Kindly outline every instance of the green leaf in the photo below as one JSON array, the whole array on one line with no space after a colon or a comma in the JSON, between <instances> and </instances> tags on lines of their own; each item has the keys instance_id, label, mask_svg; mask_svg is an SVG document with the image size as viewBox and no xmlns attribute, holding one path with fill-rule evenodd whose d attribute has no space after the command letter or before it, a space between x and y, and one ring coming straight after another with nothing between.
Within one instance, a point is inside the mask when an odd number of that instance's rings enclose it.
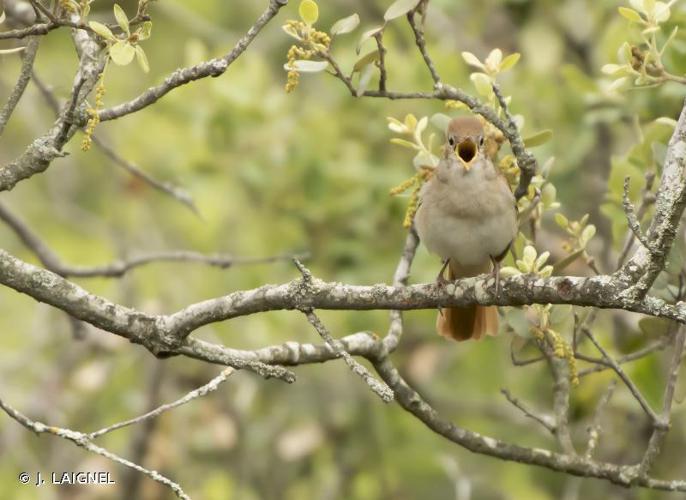
<instances>
[{"instance_id":1,"label":"green leaf","mask_svg":"<svg viewBox=\"0 0 686 500\"><path fill-rule=\"evenodd\" d=\"M633 58L631 45L627 42L624 42L619 48L617 54L618 59L621 63L626 64L630 64Z\"/></svg>"},{"instance_id":2,"label":"green leaf","mask_svg":"<svg viewBox=\"0 0 686 500\"><path fill-rule=\"evenodd\" d=\"M498 48L494 48L485 59L484 63L488 69L497 70L502 62L502 50Z\"/></svg>"},{"instance_id":3,"label":"green leaf","mask_svg":"<svg viewBox=\"0 0 686 500\"><path fill-rule=\"evenodd\" d=\"M396 18L406 14L413 9L418 5L420 0L396 0L386 11L384 15L384 20L389 21Z\"/></svg>"},{"instance_id":4,"label":"green leaf","mask_svg":"<svg viewBox=\"0 0 686 500\"><path fill-rule=\"evenodd\" d=\"M307 24L311 26L313 24L317 21L319 16L318 7L316 3L312 0L302 0L299 7L299 14L302 20Z\"/></svg>"},{"instance_id":5,"label":"green leaf","mask_svg":"<svg viewBox=\"0 0 686 500\"><path fill-rule=\"evenodd\" d=\"M362 71L361 70L365 67L370 64L375 62L379 59L380 55L377 49L373 51L368 53L356 61L353 67L353 73Z\"/></svg>"},{"instance_id":6,"label":"green leaf","mask_svg":"<svg viewBox=\"0 0 686 500\"><path fill-rule=\"evenodd\" d=\"M513 53L504 58L500 64L498 69L502 72L510 69L515 66L515 64L519 61L521 54L519 53Z\"/></svg>"},{"instance_id":7,"label":"green leaf","mask_svg":"<svg viewBox=\"0 0 686 500\"><path fill-rule=\"evenodd\" d=\"M586 226L582 232L580 239L580 243L585 247L585 246L592 238L595 234L596 233L596 229L595 225L591 224L591 225Z\"/></svg>"},{"instance_id":8,"label":"green leaf","mask_svg":"<svg viewBox=\"0 0 686 500\"><path fill-rule=\"evenodd\" d=\"M473 66L482 70L486 70L484 65L472 52L463 51L461 54L465 62L469 65Z\"/></svg>"},{"instance_id":9,"label":"green leaf","mask_svg":"<svg viewBox=\"0 0 686 500\"><path fill-rule=\"evenodd\" d=\"M550 255L550 252L546 251L545 251L536 258L534 268L539 270L543 267Z\"/></svg>"},{"instance_id":10,"label":"green leaf","mask_svg":"<svg viewBox=\"0 0 686 500\"><path fill-rule=\"evenodd\" d=\"M564 229L565 229L569 226L569 222L566 216L561 213L557 212L559 213L555 213L554 218L557 225Z\"/></svg>"},{"instance_id":11,"label":"green leaf","mask_svg":"<svg viewBox=\"0 0 686 500\"><path fill-rule=\"evenodd\" d=\"M119 5L115 3L113 9L115 18L117 22L123 31L128 35L130 35L130 31L129 22L128 18L123 10Z\"/></svg>"},{"instance_id":12,"label":"green leaf","mask_svg":"<svg viewBox=\"0 0 686 500\"><path fill-rule=\"evenodd\" d=\"M393 138L389 141L393 144L412 149L417 149L418 146L414 143L400 138Z\"/></svg>"},{"instance_id":13,"label":"green leaf","mask_svg":"<svg viewBox=\"0 0 686 500\"><path fill-rule=\"evenodd\" d=\"M552 130L548 129L545 129L530 136L524 139L525 147L530 148L536 147L541 145L547 142L552 138L553 134Z\"/></svg>"},{"instance_id":14,"label":"green leaf","mask_svg":"<svg viewBox=\"0 0 686 500\"><path fill-rule=\"evenodd\" d=\"M384 26L379 26L366 31L361 36L358 42L356 49L356 53L359 54L361 50L362 45L369 39L384 29Z\"/></svg>"},{"instance_id":15,"label":"green leaf","mask_svg":"<svg viewBox=\"0 0 686 500\"><path fill-rule=\"evenodd\" d=\"M109 41L117 41L110 29L105 25L96 21L90 21L88 24L91 29L97 34L103 38Z\"/></svg>"},{"instance_id":16,"label":"green leaf","mask_svg":"<svg viewBox=\"0 0 686 500\"><path fill-rule=\"evenodd\" d=\"M372 64L368 64L361 70L359 79L358 83L358 87L356 91L356 96L359 97L364 94L372 78L375 71L375 66Z\"/></svg>"},{"instance_id":17,"label":"green leaf","mask_svg":"<svg viewBox=\"0 0 686 500\"><path fill-rule=\"evenodd\" d=\"M0 55L3 55L17 53L22 51L26 48L24 47L16 47L18 48L6 49L0 50Z\"/></svg>"},{"instance_id":18,"label":"green leaf","mask_svg":"<svg viewBox=\"0 0 686 500\"><path fill-rule=\"evenodd\" d=\"M110 49L110 56L112 60L115 64L124 66L129 64L133 59L135 55L136 51L132 45L126 41L118 41L112 45Z\"/></svg>"},{"instance_id":19,"label":"green leaf","mask_svg":"<svg viewBox=\"0 0 686 500\"><path fill-rule=\"evenodd\" d=\"M143 49L140 45L136 45L135 49L137 61L142 70L146 73L150 72L149 71L149 64L145 53Z\"/></svg>"},{"instance_id":20,"label":"green leaf","mask_svg":"<svg viewBox=\"0 0 686 500\"><path fill-rule=\"evenodd\" d=\"M449 124L452 119L451 117L445 114L441 113L436 113L430 117L430 123L440 130L443 134L446 132Z\"/></svg>"},{"instance_id":21,"label":"green leaf","mask_svg":"<svg viewBox=\"0 0 686 500\"><path fill-rule=\"evenodd\" d=\"M625 65L610 64L606 64L602 66L601 71L602 73L610 75L613 75L620 72L625 69Z\"/></svg>"},{"instance_id":22,"label":"green leaf","mask_svg":"<svg viewBox=\"0 0 686 500\"><path fill-rule=\"evenodd\" d=\"M554 185L550 183L546 183L541 192L541 199L543 206L547 208L553 204L556 200L557 193L556 189Z\"/></svg>"},{"instance_id":23,"label":"green leaf","mask_svg":"<svg viewBox=\"0 0 686 500\"><path fill-rule=\"evenodd\" d=\"M619 89L625 85L629 78L625 77L620 77L615 80L607 87L607 91L609 92L613 92Z\"/></svg>"},{"instance_id":24,"label":"green leaf","mask_svg":"<svg viewBox=\"0 0 686 500\"><path fill-rule=\"evenodd\" d=\"M387 117L388 122L388 128L392 131L396 133L403 134L408 132L407 128L404 123L397 119L393 117Z\"/></svg>"},{"instance_id":25,"label":"green leaf","mask_svg":"<svg viewBox=\"0 0 686 500\"><path fill-rule=\"evenodd\" d=\"M422 167L435 167L438 163L438 158L431 154L425 151L419 151L413 159L413 164L416 169L420 169Z\"/></svg>"},{"instance_id":26,"label":"green leaf","mask_svg":"<svg viewBox=\"0 0 686 500\"><path fill-rule=\"evenodd\" d=\"M618 10L620 15L621 15L630 21L635 22L641 22L643 21L640 15L636 10L626 7L619 7Z\"/></svg>"},{"instance_id":27,"label":"green leaf","mask_svg":"<svg viewBox=\"0 0 686 500\"><path fill-rule=\"evenodd\" d=\"M668 117L660 117L655 120L655 123L659 123L660 124L669 126L673 128L675 128L677 124L677 121L672 118Z\"/></svg>"},{"instance_id":28,"label":"green leaf","mask_svg":"<svg viewBox=\"0 0 686 500\"><path fill-rule=\"evenodd\" d=\"M296 29L291 25L282 25L282 30L290 36L298 40L302 40L298 33Z\"/></svg>"},{"instance_id":29,"label":"green leaf","mask_svg":"<svg viewBox=\"0 0 686 500\"><path fill-rule=\"evenodd\" d=\"M669 18L671 14L669 4L662 2L657 2L654 13L656 22L658 23L662 23L666 22Z\"/></svg>"},{"instance_id":30,"label":"green leaf","mask_svg":"<svg viewBox=\"0 0 686 500\"><path fill-rule=\"evenodd\" d=\"M152 23L151 21L145 21L139 28L136 32L140 41L148 39L151 35Z\"/></svg>"},{"instance_id":31,"label":"green leaf","mask_svg":"<svg viewBox=\"0 0 686 500\"><path fill-rule=\"evenodd\" d=\"M635 10L642 12L645 12L645 8L643 0L629 0L629 2Z\"/></svg>"},{"instance_id":32,"label":"green leaf","mask_svg":"<svg viewBox=\"0 0 686 500\"><path fill-rule=\"evenodd\" d=\"M348 33L354 30L359 24L360 20L358 14L354 13L352 15L339 20L331 27L330 32L331 36L339 35Z\"/></svg>"},{"instance_id":33,"label":"green leaf","mask_svg":"<svg viewBox=\"0 0 686 500\"><path fill-rule=\"evenodd\" d=\"M424 116L418 121L414 131L414 136L417 143L422 143L421 138L421 136L428 124L428 117Z\"/></svg>"},{"instance_id":34,"label":"green leaf","mask_svg":"<svg viewBox=\"0 0 686 500\"><path fill-rule=\"evenodd\" d=\"M479 94L485 97L490 96L492 92L492 83L490 77L484 73L477 72L471 74L470 78Z\"/></svg>"},{"instance_id":35,"label":"green leaf","mask_svg":"<svg viewBox=\"0 0 686 500\"><path fill-rule=\"evenodd\" d=\"M326 61L297 60L296 60L292 64L292 65L288 63L284 65L284 69L288 71L294 70L300 72L307 73L311 73L320 72L326 69L329 63Z\"/></svg>"},{"instance_id":36,"label":"green leaf","mask_svg":"<svg viewBox=\"0 0 686 500\"><path fill-rule=\"evenodd\" d=\"M584 249L579 249L574 252L568 255L556 263L553 267L554 273L559 273L580 257L584 253Z\"/></svg>"}]
</instances>

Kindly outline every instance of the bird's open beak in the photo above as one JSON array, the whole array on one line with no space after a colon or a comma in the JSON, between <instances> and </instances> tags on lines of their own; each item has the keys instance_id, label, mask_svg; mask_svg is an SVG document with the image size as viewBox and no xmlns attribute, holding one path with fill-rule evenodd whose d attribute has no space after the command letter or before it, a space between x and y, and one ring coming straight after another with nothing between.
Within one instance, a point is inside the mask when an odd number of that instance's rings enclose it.
<instances>
[{"instance_id":1,"label":"bird's open beak","mask_svg":"<svg viewBox=\"0 0 686 500\"><path fill-rule=\"evenodd\" d=\"M471 162L476 158L477 154L477 145L472 139L468 138L460 142L456 147L456 151L457 155L462 161L464 168L468 171L471 167Z\"/></svg>"}]
</instances>

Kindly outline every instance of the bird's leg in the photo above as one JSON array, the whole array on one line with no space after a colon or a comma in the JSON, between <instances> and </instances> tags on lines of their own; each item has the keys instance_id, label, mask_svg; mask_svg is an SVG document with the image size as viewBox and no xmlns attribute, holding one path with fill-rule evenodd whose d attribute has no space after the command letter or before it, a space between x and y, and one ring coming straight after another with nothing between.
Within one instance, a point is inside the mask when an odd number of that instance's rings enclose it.
<instances>
[{"instance_id":1,"label":"bird's leg","mask_svg":"<svg viewBox=\"0 0 686 500\"><path fill-rule=\"evenodd\" d=\"M493 265L493 269L492 274L495 280L495 297L498 298L500 290L500 261L494 257L490 256L491 261Z\"/></svg>"},{"instance_id":2,"label":"bird's leg","mask_svg":"<svg viewBox=\"0 0 686 500\"><path fill-rule=\"evenodd\" d=\"M444 276L445 271L449 264L451 258L445 258L443 262L442 266L436 278L436 282L439 287L445 286L449 281ZM438 307L439 316L443 316L443 309L440 307Z\"/></svg>"},{"instance_id":3,"label":"bird's leg","mask_svg":"<svg viewBox=\"0 0 686 500\"><path fill-rule=\"evenodd\" d=\"M444 285L448 283L449 281L444 276L445 271L449 264L451 258L447 258L443 260L443 262L442 266L438 274L436 279L436 283L439 285Z\"/></svg>"}]
</instances>

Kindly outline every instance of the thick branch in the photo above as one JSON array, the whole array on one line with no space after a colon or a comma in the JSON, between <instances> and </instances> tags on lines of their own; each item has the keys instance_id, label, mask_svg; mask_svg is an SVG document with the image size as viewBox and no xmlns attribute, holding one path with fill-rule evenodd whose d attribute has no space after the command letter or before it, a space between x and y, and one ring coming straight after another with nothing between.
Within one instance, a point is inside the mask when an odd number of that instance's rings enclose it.
<instances>
[{"instance_id":1,"label":"thick branch","mask_svg":"<svg viewBox=\"0 0 686 500\"><path fill-rule=\"evenodd\" d=\"M90 36L88 32L80 30L74 30L72 36L80 56L79 68L74 78L74 82L68 104L63 109L58 119L50 130L30 144L21 156L12 162L0 168L0 191L10 190L19 182L46 170L54 159L65 154L60 151L77 130L71 123L76 110L83 102L94 87L104 67L104 59L98 55L100 49L97 43Z\"/></svg>"},{"instance_id":2,"label":"thick branch","mask_svg":"<svg viewBox=\"0 0 686 500\"><path fill-rule=\"evenodd\" d=\"M618 308L673 319L686 324L686 304L669 305L659 299L649 297L639 300L630 300L620 295L621 284L610 276L541 278L529 275L522 275L503 280L499 297L494 296L491 275L459 280L446 286L427 284L394 287L386 285L360 286L326 282L316 279L306 282L300 279L279 285L265 285L256 289L234 292L228 295L193 304L171 315L151 315L116 304L104 298L89 293L75 284L51 272L26 263L0 249L0 283L60 309L79 319L143 345L156 354L174 353L188 334L204 325L258 312L308 308L350 310L392 309L397 310L422 309L473 304L496 305L522 305L534 303L562 303L609 308Z\"/></svg>"},{"instance_id":3,"label":"thick branch","mask_svg":"<svg viewBox=\"0 0 686 500\"><path fill-rule=\"evenodd\" d=\"M639 247L631 259L624 265L621 272L626 279L636 285L626 292L634 298L640 298L648 292L658 275L663 270L673 242L686 202L686 101L673 134L669 142L659 188L656 195L655 214L646 235L646 246Z\"/></svg>"}]
</instances>

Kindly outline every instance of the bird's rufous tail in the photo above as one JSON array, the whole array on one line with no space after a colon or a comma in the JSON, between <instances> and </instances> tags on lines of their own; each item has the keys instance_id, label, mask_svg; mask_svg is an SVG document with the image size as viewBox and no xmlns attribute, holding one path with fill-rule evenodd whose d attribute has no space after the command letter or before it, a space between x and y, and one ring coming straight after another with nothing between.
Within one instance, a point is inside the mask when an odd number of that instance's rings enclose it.
<instances>
[{"instance_id":1,"label":"bird's rufous tail","mask_svg":"<svg viewBox=\"0 0 686 500\"><path fill-rule=\"evenodd\" d=\"M479 340L485 335L496 335L498 330L498 314L496 306L485 306L474 304L464 307L442 308L438 315L436 325L438 333L442 336L460 341L472 339ZM463 277L473 276L490 271L490 262L482 269L462 268L451 260L448 269L448 278L452 280Z\"/></svg>"}]
</instances>

